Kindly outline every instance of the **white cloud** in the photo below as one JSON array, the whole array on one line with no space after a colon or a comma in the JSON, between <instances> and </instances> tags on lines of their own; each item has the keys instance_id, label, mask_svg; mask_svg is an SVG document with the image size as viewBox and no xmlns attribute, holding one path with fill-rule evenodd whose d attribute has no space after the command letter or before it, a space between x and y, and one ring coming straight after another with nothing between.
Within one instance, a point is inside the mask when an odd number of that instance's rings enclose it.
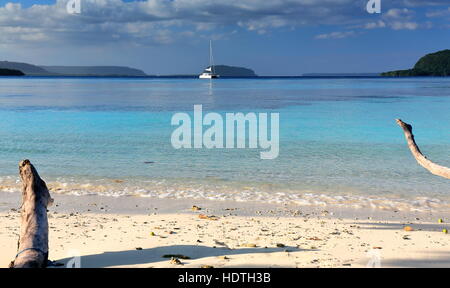
<instances>
[{"instance_id":1,"label":"white cloud","mask_svg":"<svg viewBox=\"0 0 450 288\"><path fill-rule=\"evenodd\" d=\"M403 3L402 4L410 7L431 6L441 6L443 5L448 6L448 0L404 0L399 2Z\"/></svg>"},{"instance_id":2,"label":"white cloud","mask_svg":"<svg viewBox=\"0 0 450 288\"><path fill-rule=\"evenodd\" d=\"M396 8L391 8L393 9L389 9L384 15L385 17L397 19L401 18L404 19L410 19L414 16L415 12L414 11L407 8L400 9Z\"/></svg>"},{"instance_id":3,"label":"white cloud","mask_svg":"<svg viewBox=\"0 0 450 288\"><path fill-rule=\"evenodd\" d=\"M370 22L364 25L364 28L367 29L386 28L384 27L386 27L386 23L384 21L380 20L375 22Z\"/></svg>"},{"instance_id":4,"label":"white cloud","mask_svg":"<svg viewBox=\"0 0 450 288\"><path fill-rule=\"evenodd\" d=\"M407 8L392 8L387 11L382 17L387 27L388 27L394 30L415 30L421 27L425 28L429 27L429 23L420 23L414 20L416 13L415 11Z\"/></svg>"},{"instance_id":5,"label":"white cloud","mask_svg":"<svg viewBox=\"0 0 450 288\"><path fill-rule=\"evenodd\" d=\"M66 8L67 0L57 0L54 5L41 5L37 4L27 8L23 7L19 4L7 3L0 9L0 44L10 43L20 45L21 41L45 41L49 46L56 43L92 45L106 44L111 42L124 41L137 44L154 45L171 43L178 40L212 34L217 36L221 29L232 30L243 29L260 34L264 34L274 29L298 27L310 25L340 25L353 22L353 14L357 11L361 11L361 7L352 0L321 0L317 1L307 0L229 0L222 2L210 0L156 0L129 2L124 2L120 0L81 0L81 7L82 13L78 15L71 15L67 13ZM21 37L15 35L11 28L32 29Z\"/></svg>"},{"instance_id":6,"label":"white cloud","mask_svg":"<svg viewBox=\"0 0 450 288\"><path fill-rule=\"evenodd\" d=\"M82 13L78 15L69 15L66 10L67 0L57 0L55 5L34 5L25 9L20 4L6 3L0 10L0 45L19 45L23 42L36 43L40 41L48 45L63 44L98 45L121 41L138 45L160 45L197 37L224 35L229 35L229 31L246 30L261 34L268 33L275 29L296 29L307 26L330 26L348 29L358 29L385 28L414 30L421 26L414 21L415 11L409 8L393 8L407 6L416 7L420 5L436 5L445 1L392 0L385 5L386 12L376 20L367 21L370 16L365 10L366 0L228 0L224 1L204 0L155 0L128 2L117 0L82 0ZM354 36L348 31L327 36L336 39ZM14 29L24 29L22 35L18 36Z\"/></svg>"},{"instance_id":7,"label":"white cloud","mask_svg":"<svg viewBox=\"0 0 450 288\"><path fill-rule=\"evenodd\" d=\"M355 36L358 34L354 31L346 31L342 32L340 31L336 31L338 32L333 32L325 34L320 34L315 37L315 38L320 40L329 39L341 39Z\"/></svg>"},{"instance_id":8,"label":"white cloud","mask_svg":"<svg viewBox=\"0 0 450 288\"><path fill-rule=\"evenodd\" d=\"M442 10L438 10L430 11L426 13L426 16L430 18L441 17L443 17L450 16L450 7L446 8L448 9Z\"/></svg>"},{"instance_id":9,"label":"white cloud","mask_svg":"<svg viewBox=\"0 0 450 288\"><path fill-rule=\"evenodd\" d=\"M414 22L407 22L395 21L390 24L392 28L392 29L397 30L416 30L419 26L419 24Z\"/></svg>"}]
</instances>

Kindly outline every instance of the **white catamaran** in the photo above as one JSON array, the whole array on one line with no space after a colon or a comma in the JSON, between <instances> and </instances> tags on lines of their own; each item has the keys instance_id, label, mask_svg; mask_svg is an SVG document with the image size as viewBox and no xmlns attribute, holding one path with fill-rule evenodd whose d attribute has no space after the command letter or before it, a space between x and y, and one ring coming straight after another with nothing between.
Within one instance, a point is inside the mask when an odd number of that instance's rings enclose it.
<instances>
[{"instance_id":1,"label":"white catamaran","mask_svg":"<svg viewBox=\"0 0 450 288\"><path fill-rule=\"evenodd\" d=\"M215 79L221 77L215 73L214 59L213 56L212 45L212 41L210 41L210 66L204 70L204 72L198 77L201 79Z\"/></svg>"}]
</instances>

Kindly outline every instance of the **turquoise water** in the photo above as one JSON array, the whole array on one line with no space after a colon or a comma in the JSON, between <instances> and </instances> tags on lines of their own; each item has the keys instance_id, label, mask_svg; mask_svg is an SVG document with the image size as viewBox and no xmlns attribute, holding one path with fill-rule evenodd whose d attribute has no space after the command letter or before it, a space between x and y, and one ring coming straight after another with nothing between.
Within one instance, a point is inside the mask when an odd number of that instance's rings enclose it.
<instances>
[{"instance_id":1,"label":"turquoise water","mask_svg":"<svg viewBox=\"0 0 450 288\"><path fill-rule=\"evenodd\" d=\"M114 196L131 195L165 198L188 198L286 203L290 202L305 205L339 205L357 207L375 207L385 209L448 209L450 200L450 182L430 174L417 165L406 146L402 132L395 122L398 117L413 125L417 140L428 157L444 165L450 166L450 78L369 79L223 79L212 82L192 79L1 78L0 86L0 190L16 192L20 190L17 174L17 161L26 158L31 159L54 192L81 195L95 193ZM280 113L280 156L274 160L261 160L258 153L262 150L240 149L207 149L175 150L169 141L174 127L170 125L172 114L179 112L192 113L194 104L202 104L204 112L231 112Z\"/></svg>"}]
</instances>

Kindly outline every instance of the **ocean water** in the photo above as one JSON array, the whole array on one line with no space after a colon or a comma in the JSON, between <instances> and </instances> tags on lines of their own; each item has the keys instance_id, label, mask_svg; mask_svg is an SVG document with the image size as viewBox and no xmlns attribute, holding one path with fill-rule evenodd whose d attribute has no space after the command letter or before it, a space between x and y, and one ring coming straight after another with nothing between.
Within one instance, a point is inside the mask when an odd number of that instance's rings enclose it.
<instances>
[{"instance_id":1,"label":"ocean water","mask_svg":"<svg viewBox=\"0 0 450 288\"><path fill-rule=\"evenodd\" d=\"M179 199L185 198L283 203L303 205L334 205L359 208L405 210L450 210L450 181L430 174L418 165L409 152L402 132L395 122L398 117L413 125L417 141L426 155L436 162L450 166L450 78L358 79L221 79L213 82L194 79L46 78L0 78L0 191L20 192L17 163L27 157L33 162L54 193L81 195L96 194L118 197L133 195L137 196ZM173 114L179 112L192 113L195 104L202 104L204 112L229 112L280 113L280 154L276 160L260 160L260 149L190 149L174 150L170 141L174 126L170 125Z\"/></svg>"}]
</instances>

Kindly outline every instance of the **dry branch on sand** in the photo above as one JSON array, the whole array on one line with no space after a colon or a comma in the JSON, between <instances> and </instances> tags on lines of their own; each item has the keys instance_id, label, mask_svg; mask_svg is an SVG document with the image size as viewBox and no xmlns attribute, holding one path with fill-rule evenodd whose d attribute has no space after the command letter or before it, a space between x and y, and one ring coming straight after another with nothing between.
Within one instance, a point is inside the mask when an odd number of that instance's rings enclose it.
<instances>
[{"instance_id":1,"label":"dry branch on sand","mask_svg":"<svg viewBox=\"0 0 450 288\"><path fill-rule=\"evenodd\" d=\"M46 267L48 260L48 237L49 231L47 213L47 207L53 203L53 199L50 196L46 183L42 180L34 167L28 159L20 162L19 167L19 171L23 186L22 191L21 222L20 236L18 243L18 252L15 259L10 266L14 268L39 268Z\"/></svg>"},{"instance_id":2,"label":"dry branch on sand","mask_svg":"<svg viewBox=\"0 0 450 288\"><path fill-rule=\"evenodd\" d=\"M450 168L436 164L428 159L423 155L415 141L414 136L412 132L412 126L406 123L399 119L397 119L397 124L403 129L408 146L412 153L415 158L419 164L433 174L439 176L450 179Z\"/></svg>"}]
</instances>

